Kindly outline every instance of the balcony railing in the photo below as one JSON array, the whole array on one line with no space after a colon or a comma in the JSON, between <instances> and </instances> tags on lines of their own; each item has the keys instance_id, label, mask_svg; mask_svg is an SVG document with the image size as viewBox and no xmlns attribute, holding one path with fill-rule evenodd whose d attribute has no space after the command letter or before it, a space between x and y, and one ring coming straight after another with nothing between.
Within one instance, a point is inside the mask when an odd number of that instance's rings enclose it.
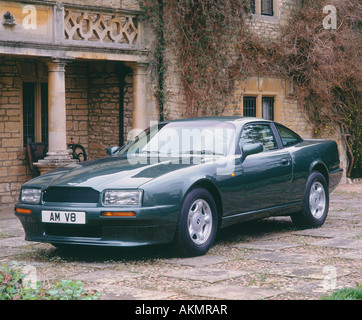
<instances>
[{"instance_id":1,"label":"balcony railing","mask_svg":"<svg viewBox=\"0 0 362 320\"><path fill-rule=\"evenodd\" d=\"M93 9L78 7L66 7L64 9L64 36L65 42L81 45L85 45L129 47L139 46L141 42L141 24L137 15L119 11L101 11L97 8Z\"/></svg>"},{"instance_id":2,"label":"balcony railing","mask_svg":"<svg viewBox=\"0 0 362 320\"><path fill-rule=\"evenodd\" d=\"M54 46L62 46L102 48L129 49L138 49L142 48L143 42L143 36L142 23L139 18L142 13L136 10L126 10L102 7L70 4L51 1L27 0L10 0L0 3L0 42L3 41L10 43L19 42L19 46L23 47L31 43Z\"/></svg>"}]
</instances>

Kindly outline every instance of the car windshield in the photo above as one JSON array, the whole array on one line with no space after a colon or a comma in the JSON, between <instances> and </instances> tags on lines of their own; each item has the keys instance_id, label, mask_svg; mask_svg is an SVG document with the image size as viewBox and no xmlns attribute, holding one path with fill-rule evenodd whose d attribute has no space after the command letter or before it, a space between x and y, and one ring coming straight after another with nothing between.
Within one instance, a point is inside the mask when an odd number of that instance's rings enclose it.
<instances>
[{"instance_id":1,"label":"car windshield","mask_svg":"<svg viewBox=\"0 0 362 320\"><path fill-rule=\"evenodd\" d=\"M212 121L196 121L194 122L179 122L161 123L147 129L137 136L125 146L119 150L118 154L143 154L152 155L154 154L166 156L177 156L185 154L202 155L226 155L232 146L235 135L235 126L231 123Z\"/></svg>"}]
</instances>

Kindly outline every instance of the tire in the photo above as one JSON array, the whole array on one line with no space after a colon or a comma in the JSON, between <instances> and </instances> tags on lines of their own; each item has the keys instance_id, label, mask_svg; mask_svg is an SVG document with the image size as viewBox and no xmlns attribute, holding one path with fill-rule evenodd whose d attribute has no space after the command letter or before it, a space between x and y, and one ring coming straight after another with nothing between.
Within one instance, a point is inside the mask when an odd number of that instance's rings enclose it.
<instances>
[{"instance_id":1,"label":"tire","mask_svg":"<svg viewBox=\"0 0 362 320\"><path fill-rule=\"evenodd\" d=\"M323 225L327 217L329 206L329 194L328 190L327 183L323 175L319 172L313 171L308 178L305 191L303 202L303 208L301 212L296 213L291 216L293 223L299 227L306 228L315 228L319 227Z\"/></svg>"},{"instance_id":2,"label":"tire","mask_svg":"<svg viewBox=\"0 0 362 320\"><path fill-rule=\"evenodd\" d=\"M182 205L174 243L179 250L183 253L190 256L196 256L205 254L211 247L215 239L218 225L218 218L216 205L214 200L210 193L206 190L201 188L197 188L190 191L186 196Z\"/></svg>"}]
</instances>

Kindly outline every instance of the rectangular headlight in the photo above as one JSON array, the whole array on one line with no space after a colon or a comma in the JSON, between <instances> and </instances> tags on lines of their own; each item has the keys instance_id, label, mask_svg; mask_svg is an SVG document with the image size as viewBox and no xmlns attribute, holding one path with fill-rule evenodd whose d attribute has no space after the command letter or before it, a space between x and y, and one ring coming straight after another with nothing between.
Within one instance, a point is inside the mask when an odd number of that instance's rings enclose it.
<instances>
[{"instance_id":1,"label":"rectangular headlight","mask_svg":"<svg viewBox=\"0 0 362 320\"><path fill-rule=\"evenodd\" d=\"M105 205L118 206L140 206L142 202L142 190L108 190L104 192L103 197L103 204Z\"/></svg>"},{"instance_id":2,"label":"rectangular headlight","mask_svg":"<svg viewBox=\"0 0 362 320\"><path fill-rule=\"evenodd\" d=\"M21 190L21 198L20 198L22 203L32 204L36 204L40 203L41 197L41 189L35 189L25 188Z\"/></svg>"}]
</instances>

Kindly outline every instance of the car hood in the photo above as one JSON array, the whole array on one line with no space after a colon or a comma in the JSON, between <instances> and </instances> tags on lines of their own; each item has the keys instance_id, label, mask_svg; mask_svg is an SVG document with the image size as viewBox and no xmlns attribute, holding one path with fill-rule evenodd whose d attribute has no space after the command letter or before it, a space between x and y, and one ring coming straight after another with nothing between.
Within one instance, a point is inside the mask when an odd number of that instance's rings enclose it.
<instances>
[{"instance_id":1,"label":"car hood","mask_svg":"<svg viewBox=\"0 0 362 320\"><path fill-rule=\"evenodd\" d=\"M157 160L150 160L151 163L145 163L147 159L138 159L137 162L125 157L114 156L116 157L109 157L87 162L72 164L52 171L44 175L38 177L26 183L24 186L29 187L40 187L43 189L53 186L62 187L69 187L73 186L84 187L90 187L96 190L101 191L105 189L116 188L137 188L146 183L156 178L173 171L192 166L192 164L177 164L171 159L154 163Z\"/></svg>"}]
</instances>

